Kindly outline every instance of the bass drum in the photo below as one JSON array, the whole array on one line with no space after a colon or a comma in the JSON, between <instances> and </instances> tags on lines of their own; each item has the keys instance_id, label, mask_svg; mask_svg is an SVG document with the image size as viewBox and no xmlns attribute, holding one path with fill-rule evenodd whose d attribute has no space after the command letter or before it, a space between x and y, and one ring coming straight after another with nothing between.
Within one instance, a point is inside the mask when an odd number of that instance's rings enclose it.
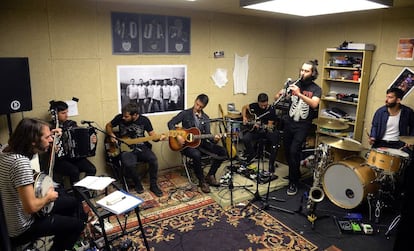
<instances>
[{"instance_id":1,"label":"bass drum","mask_svg":"<svg viewBox=\"0 0 414 251\"><path fill-rule=\"evenodd\" d=\"M361 204L363 200L367 197L368 193L373 193L378 190L378 185L374 182L376 175L374 170L364 163L365 159L358 157L351 157L351 158L340 161L329 165L323 175L322 180L323 188L327 196L331 201L333 203L341 208L350 209L354 208Z\"/></svg>"}]
</instances>

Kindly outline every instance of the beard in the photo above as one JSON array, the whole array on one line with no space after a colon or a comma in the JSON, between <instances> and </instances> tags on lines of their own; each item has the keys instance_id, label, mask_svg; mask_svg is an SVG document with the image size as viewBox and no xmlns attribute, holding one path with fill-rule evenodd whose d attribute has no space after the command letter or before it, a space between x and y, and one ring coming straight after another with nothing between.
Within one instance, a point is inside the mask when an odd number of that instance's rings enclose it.
<instances>
[{"instance_id":1,"label":"beard","mask_svg":"<svg viewBox=\"0 0 414 251\"><path fill-rule=\"evenodd\" d=\"M386 103L386 107L392 108L396 106L398 104L395 102L391 102L393 103Z\"/></svg>"}]
</instances>

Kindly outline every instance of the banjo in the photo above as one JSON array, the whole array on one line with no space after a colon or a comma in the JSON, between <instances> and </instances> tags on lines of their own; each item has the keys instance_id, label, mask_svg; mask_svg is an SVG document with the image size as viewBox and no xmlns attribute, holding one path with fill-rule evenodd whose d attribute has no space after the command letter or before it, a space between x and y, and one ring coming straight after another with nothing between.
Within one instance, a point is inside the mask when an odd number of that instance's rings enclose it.
<instances>
[{"instance_id":1,"label":"banjo","mask_svg":"<svg viewBox=\"0 0 414 251\"><path fill-rule=\"evenodd\" d=\"M58 137L55 135L51 149L50 159L49 166L49 175L46 175L46 174L42 172L36 173L34 175L34 181L35 179L34 186L35 195L37 198L41 198L45 196L51 186L54 186L53 177L53 168L55 160L55 150L57 142ZM54 204L53 200L43 207L40 211L41 214L48 214L52 211ZM56 122L56 127L54 128L59 128L59 123L57 115L57 112L53 109L51 109L51 113L54 118Z\"/></svg>"}]
</instances>

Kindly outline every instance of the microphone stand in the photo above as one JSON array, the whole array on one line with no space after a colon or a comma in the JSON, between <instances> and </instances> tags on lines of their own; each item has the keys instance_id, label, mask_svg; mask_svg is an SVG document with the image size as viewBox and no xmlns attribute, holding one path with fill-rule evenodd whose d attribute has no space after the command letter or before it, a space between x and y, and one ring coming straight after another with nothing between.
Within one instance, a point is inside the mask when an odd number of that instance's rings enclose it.
<instances>
[{"instance_id":1,"label":"microphone stand","mask_svg":"<svg viewBox=\"0 0 414 251\"><path fill-rule=\"evenodd\" d=\"M115 177L120 180L122 179L122 184L125 190L125 191L129 192L129 190L127 182L125 177L123 168L121 162L120 158L117 156L113 157L109 157L107 153L107 160L109 163L110 161L112 165L117 165L113 163L118 160L118 164L117 164L120 168L121 173L120 174L113 169L114 174L118 177ZM116 139L119 142L128 146L129 147L131 147L132 146L128 144L123 140L122 139L115 136L113 136L109 134L105 131L101 129L91 125L91 122L87 122L88 126L89 126L100 132L101 132L107 137ZM108 150L106 144L105 143L105 148L106 152Z\"/></svg>"},{"instance_id":2,"label":"microphone stand","mask_svg":"<svg viewBox=\"0 0 414 251\"><path fill-rule=\"evenodd\" d=\"M228 187L230 191L230 204L233 208L234 204L233 199L233 189L237 187L238 188L243 188L247 191L251 193L253 193L246 187L251 187L254 185L246 185L234 186L233 181L234 170L233 163L233 156L232 158L233 152L233 138L231 138L230 154L229 159L230 157L230 175ZM233 123L240 123L242 122L238 121L231 120L229 118L228 122L230 122L230 137L232 137L233 127Z\"/></svg>"}]
</instances>

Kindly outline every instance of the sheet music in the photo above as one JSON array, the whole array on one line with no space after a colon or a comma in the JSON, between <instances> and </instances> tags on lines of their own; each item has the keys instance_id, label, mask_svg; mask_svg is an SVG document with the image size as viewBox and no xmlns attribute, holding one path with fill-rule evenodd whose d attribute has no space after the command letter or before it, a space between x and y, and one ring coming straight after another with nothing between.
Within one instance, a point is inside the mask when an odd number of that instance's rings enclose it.
<instances>
[{"instance_id":1,"label":"sheet music","mask_svg":"<svg viewBox=\"0 0 414 251\"><path fill-rule=\"evenodd\" d=\"M102 190L104 189L116 179L109 177L87 176L86 177L74 184L74 186L84 187L88 189L95 190Z\"/></svg>"},{"instance_id":2,"label":"sheet music","mask_svg":"<svg viewBox=\"0 0 414 251\"><path fill-rule=\"evenodd\" d=\"M98 205L111 212L118 215L131 210L140 205L143 201L144 200L140 198L127 193L122 191L117 190L96 202Z\"/></svg>"}]
</instances>

